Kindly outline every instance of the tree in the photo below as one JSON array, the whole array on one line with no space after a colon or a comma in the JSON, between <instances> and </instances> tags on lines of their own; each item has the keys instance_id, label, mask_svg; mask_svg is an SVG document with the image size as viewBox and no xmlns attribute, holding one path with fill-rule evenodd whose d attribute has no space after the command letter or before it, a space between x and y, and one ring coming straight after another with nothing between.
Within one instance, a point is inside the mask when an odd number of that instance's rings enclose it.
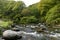
<instances>
[{"instance_id":1,"label":"tree","mask_svg":"<svg viewBox=\"0 0 60 40\"><path fill-rule=\"evenodd\" d=\"M25 24L36 23L38 23L38 19L37 19L33 16L29 16L31 17L23 17L21 18L21 22L19 23Z\"/></svg>"},{"instance_id":2,"label":"tree","mask_svg":"<svg viewBox=\"0 0 60 40\"><path fill-rule=\"evenodd\" d=\"M31 12L28 8L24 8L21 13L22 16L31 16Z\"/></svg>"},{"instance_id":3,"label":"tree","mask_svg":"<svg viewBox=\"0 0 60 40\"><path fill-rule=\"evenodd\" d=\"M31 15L36 17L37 18L41 17L40 16L39 10L38 9L38 5L37 7L38 3L35 4L31 5L27 8L31 11Z\"/></svg>"},{"instance_id":4,"label":"tree","mask_svg":"<svg viewBox=\"0 0 60 40\"><path fill-rule=\"evenodd\" d=\"M7 19L8 20L9 19L14 21L19 17L20 18L21 11L22 11L24 7L25 9L25 4L21 1L16 1L18 2L14 1L10 1L4 0L6 1L0 0L0 5L1 3L0 8L1 6L0 11L0 15L1 13L0 18ZM17 15L18 14L20 15ZM18 21L18 20L17 19L17 21Z\"/></svg>"},{"instance_id":5,"label":"tree","mask_svg":"<svg viewBox=\"0 0 60 40\"><path fill-rule=\"evenodd\" d=\"M60 0L41 0L39 4L38 3L38 8L40 12L40 18L41 22L45 22L45 20L46 22L45 17L48 11L56 5L59 4Z\"/></svg>"},{"instance_id":6,"label":"tree","mask_svg":"<svg viewBox=\"0 0 60 40\"><path fill-rule=\"evenodd\" d=\"M47 12L46 17L46 23L49 24L53 25L57 24L55 25L60 24L60 4L58 4L56 5Z\"/></svg>"}]
</instances>

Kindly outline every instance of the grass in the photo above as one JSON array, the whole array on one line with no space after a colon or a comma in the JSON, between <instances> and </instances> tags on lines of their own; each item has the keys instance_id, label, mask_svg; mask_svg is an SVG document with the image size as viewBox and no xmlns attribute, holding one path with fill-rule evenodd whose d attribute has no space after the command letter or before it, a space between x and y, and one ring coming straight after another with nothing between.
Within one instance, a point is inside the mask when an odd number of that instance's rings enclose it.
<instances>
[{"instance_id":1,"label":"grass","mask_svg":"<svg viewBox=\"0 0 60 40\"><path fill-rule=\"evenodd\" d=\"M0 20L0 26L5 28L13 23L12 21L6 21Z\"/></svg>"}]
</instances>

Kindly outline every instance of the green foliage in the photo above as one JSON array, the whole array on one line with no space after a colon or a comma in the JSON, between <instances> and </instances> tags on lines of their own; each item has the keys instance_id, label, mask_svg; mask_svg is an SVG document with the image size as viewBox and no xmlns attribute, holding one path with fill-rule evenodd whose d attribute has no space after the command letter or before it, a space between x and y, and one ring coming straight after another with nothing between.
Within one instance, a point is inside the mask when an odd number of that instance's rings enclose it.
<instances>
[{"instance_id":1,"label":"green foliage","mask_svg":"<svg viewBox=\"0 0 60 40\"><path fill-rule=\"evenodd\" d=\"M27 23L25 22L30 23L39 23L35 21L38 20L39 22L40 13L39 13L37 5L38 3L35 4L31 5L28 7L22 10L21 15L23 16L22 20L23 20L23 23ZM35 6L36 6L36 7L35 8ZM33 16L35 17L32 17ZM30 19L29 20L29 18L30 18ZM26 19L26 20L25 21L25 19ZM30 22L30 20L31 20L31 21ZM21 21L21 22L22 22L22 21Z\"/></svg>"},{"instance_id":2,"label":"green foliage","mask_svg":"<svg viewBox=\"0 0 60 40\"><path fill-rule=\"evenodd\" d=\"M6 21L2 20L4 21L0 20L0 27L6 28L10 25L14 23L11 21Z\"/></svg>"},{"instance_id":3,"label":"green foliage","mask_svg":"<svg viewBox=\"0 0 60 40\"><path fill-rule=\"evenodd\" d=\"M7 18L8 20L9 18L13 19L13 18L16 14L20 14L22 10L25 6L25 4L23 2L19 1L18 2L12 1L6 1L4 2L2 1L1 5L2 9L1 7L0 11L1 9L0 14L2 14L2 19L3 17L3 16Z\"/></svg>"},{"instance_id":4,"label":"green foliage","mask_svg":"<svg viewBox=\"0 0 60 40\"><path fill-rule=\"evenodd\" d=\"M60 6L59 3L60 5L60 0L42 0L39 2L35 4L31 5L28 7L26 7L24 3L21 1L16 1L18 2L14 1L8 0L3 1L5 0L0 0L0 19L12 20L12 21L17 24L24 23L22 24L33 23L39 23L40 22L50 24L60 24L60 14L59 9L60 11Z\"/></svg>"},{"instance_id":5,"label":"green foliage","mask_svg":"<svg viewBox=\"0 0 60 40\"><path fill-rule=\"evenodd\" d=\"M21 15L24 16L31 16L31 11L27 8L26 8L22 10Z\"/></svg>"},{"instance_id":6,"label":"green foliage","mask_svg":"<svg viewBox=\"0 0 60 40\"><path fill-rule=\"evenodd\" d=\"M38 8L40 12L40 16L41 20L40 18L41 22L45 22L46 21L45 18L46 15L48 11L56 5L59 4L60 0L41 0L39 4L38 3ZM42 20L43 18L44 20Z\"/></svg>"},{"instance_id":7,"label":"green foliage","mask_svg":"<svg viewBox=\"0 0 60 40\"><path fill-rule=\"evenodd\" d=\"M60 0L41 0L39 5L39 9L41 14L42 15L46 14L47 11L49 11L49 9L53 7L60 2Z\"/></svg>"},{"instance_id":8,"label":"green foliage","mask_svg":"<svg viewBox=\"0 0 60 40\"><path fill-rule=\"evenodd\" d=\"M57 5L49 10L46 15L46 23L50 24L54 23L52 24L59 24L60 22L60 4Z\"/></svg>"},{"instance_id":9,"label":"green foliage","mask_svg":"<svg viewBox=\"0 0 60 40\"><path fill-rule=\"evenodd\" d=\"M20 20L21 16L20 18L21 12L23 9L24 7L25 9L25 4L21 1L19 1L15 2L17 1L12 1L8 0L10 1L4 0L6 1L0 0L0 19L5 19L10 20L8 19L12 20L16 23ZM15 22L15 21L16 21L17 22Z\"/></svg>"},{"instance_id":10,"label":"green foliage","mask_svg":"<svg viewBox=\"0 0 60 40\"><path fill-rule=\"evenodd\" d=\"M22 17L21 19L21 23L24 24L36 23L39 21L33 16L28 16L30 17Z\"/></svg>"},{"instance_id":11,"label":"green foliage","mask_svg":"<svg viewBox=\"0 0 60 40\"><path fill-rule=\"evenodd\" d=\"M38 5L37 7L38 3L35 4L31 5L28 7L31 12L31 15L36 17L37 18L41 17L40 16L39 10L38 9Z\"/></svg>"}]
</instances>

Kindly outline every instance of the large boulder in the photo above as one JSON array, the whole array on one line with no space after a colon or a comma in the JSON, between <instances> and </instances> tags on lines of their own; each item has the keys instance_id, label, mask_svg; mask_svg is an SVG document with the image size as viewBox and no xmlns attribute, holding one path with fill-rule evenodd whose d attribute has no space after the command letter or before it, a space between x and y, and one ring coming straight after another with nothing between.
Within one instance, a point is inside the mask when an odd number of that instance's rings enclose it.
<instances>
[{"instance_id":1,"label":"large boulder","mask_svg":"<svg viewBox=\"0 0 60 40\"><path fill-rule=\"evenodd\" d=\"M17 39L15 40L20 39L23 37L19 35L18 36L18 32L10 30L7 30L3 32L2 38L6 40L14 40Z\"/></svg>"}]
</instances>

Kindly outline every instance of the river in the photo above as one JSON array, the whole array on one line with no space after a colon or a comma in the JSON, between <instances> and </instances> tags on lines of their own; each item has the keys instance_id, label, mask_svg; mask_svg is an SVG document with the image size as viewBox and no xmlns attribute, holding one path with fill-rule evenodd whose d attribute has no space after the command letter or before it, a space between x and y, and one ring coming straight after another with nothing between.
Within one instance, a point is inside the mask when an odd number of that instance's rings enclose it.
<instances>
[{"instance_id":1,"label":"river","mask_svg":"<svg viewBox=\"0 0 60 40\"><path fill-rule=\"evenodd\" d=\"M28 27L21 27L17 26L18 30L19 29L21 30L17 33L23 37L22 38L17 40L60 40L60 33L48 33L50 34L42 33L38 33L38 32L34 30L30 27L26 26ZM4 40L1 38L0 36L0 40ZM33 28L34 28L34 27L33 26ZM21 34L19 34L19 33L20 33Z\"/></svg>"}]
</instances>

